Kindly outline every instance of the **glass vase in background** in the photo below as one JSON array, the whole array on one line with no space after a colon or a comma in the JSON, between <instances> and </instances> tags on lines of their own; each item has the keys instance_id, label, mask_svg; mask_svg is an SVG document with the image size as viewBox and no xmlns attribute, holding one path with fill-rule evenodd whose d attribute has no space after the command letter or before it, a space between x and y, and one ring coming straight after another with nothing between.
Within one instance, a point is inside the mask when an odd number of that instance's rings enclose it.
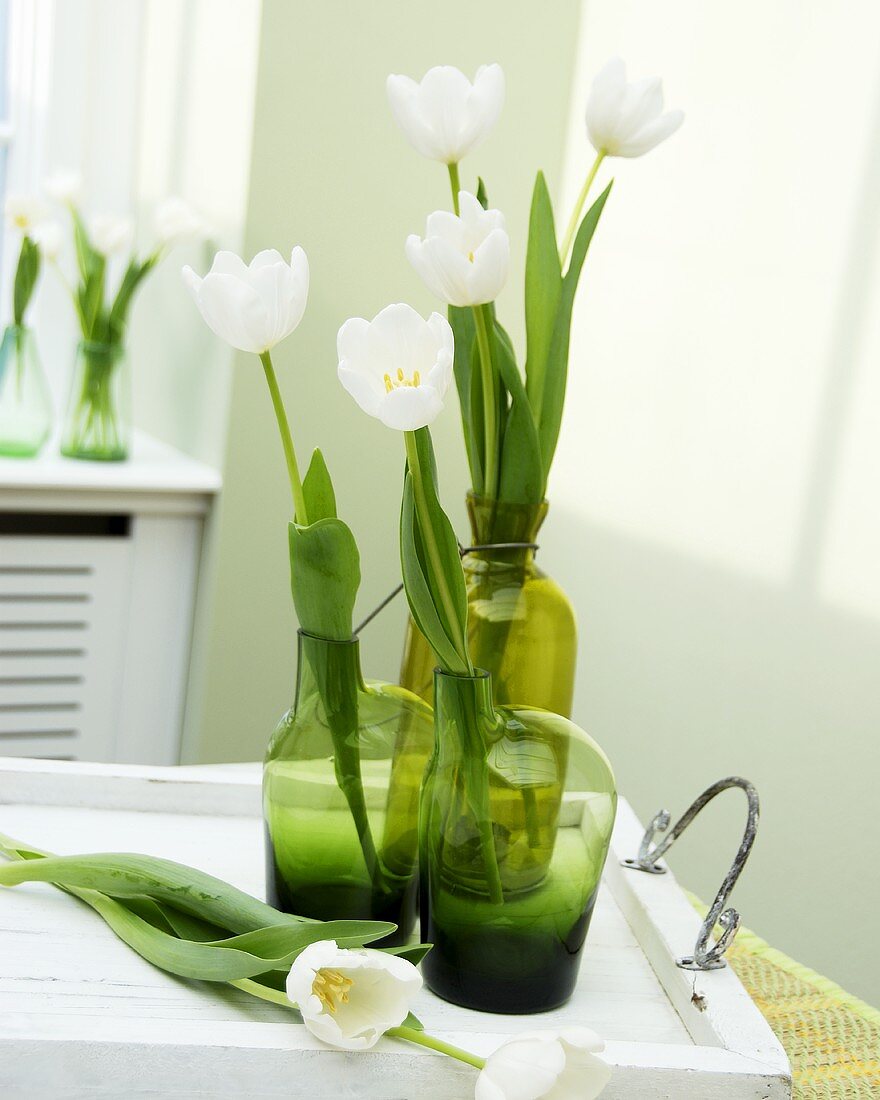
<instances>
[{"instance_id":1,"label":"glass vase in background","mask_svg":"<svg viewBox=\"0 0 880 1100\"><path fill-rule=\"evenodd\" d=\"M131 435L131 382L128 356L122 344L83 341L78 345L69 396L61 446L62 454L72 458L100 461L120 461L128 458Z\"/></svg>"},{"instance_id":2,"label":"glass vase in background","mask_svg":"<svg viewBox=\"0 0 880 1100\"><path fill-rule=\"evenodd\" d=\"M10 325L5 330L0 348L0 455L16 457L33 457L38 453L50 434L52 423L52 407L49 389L39 356L33 332L26 326Z\"/></svg>"},{"instance_id":3,"label":"glass vase in background","mask_svg":"<svg viewBox=\"0 0 880 1100\"><path fill-rule=\"evenodd\" d=\"M571 712L575 673L577 638L574 610L562 589L536 564L534 548L492 549L471 551L462 558L468 593L468 631L470 652L475 665L492 673L496 703L530 705L568 717ZM548 509L546 500L538 505L508 504L468 494L467 503L473 546L503 543L534 543ZM434 669L437 663L429 644L409 619L400 679L402 685L431 703Z\"/></svg>"},{"instance_id":4,"label":"glass vase in background","mask_svg":"<svg viewBox=\"0 0 880 1100\"><path fill-rule=\"evenodd\" d=\"M358 640L330 641L299 631L296 698L293 707L282 718L271 739L264 768L264 816L266 827L268 901L282 910L317 919L376 919L397 923L399 931L381 945L404 944L414 927L417 901L418 809L420 786L433 741L432 714L424 702L402 688L384 683L365 683L361 673Z\"/></svg>"},{"instance_id":5,"label":"glass vase in background","mask_svg":"<svg viewBox=\"0 0 880 1100\"><path fill-rule=\"evenodd\" d=\"M534 1013L563 1005L573 991L617 811L613 772L602 750L583 731L563 717L535 709L494 706L491 675L481 670L471 678L437 671L435 676L435 748L424 779L420 822L421 940L435 945L421 964L427 985L439 996L461 1006L497 1013Z\"/></svg>"}]
</instances>

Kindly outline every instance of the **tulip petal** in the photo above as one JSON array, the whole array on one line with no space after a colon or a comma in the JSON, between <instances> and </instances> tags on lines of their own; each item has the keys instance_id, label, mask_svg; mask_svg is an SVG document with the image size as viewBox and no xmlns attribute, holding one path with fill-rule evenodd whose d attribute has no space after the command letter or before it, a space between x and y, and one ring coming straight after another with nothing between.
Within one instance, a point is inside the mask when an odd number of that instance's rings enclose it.
<instances>
[{"instance_id":1,"label":"tulip petal","mask_svg":"<svg viewBox=\"0 0 880 1100\"><path fill-rule=\"evenodd\" d=\"M415 431L432 423L443 409L443 403L435 391L430 387L424 385L417 387L402 387L394 389L387 395L380 408L379 418L387 427L401 431Z\"/></svg>"},{"instance_id":2,"label":"tulip petal","mask_svg":"<svg viewBox=\"0 0 880 1100\"><path fill-rule=\"evenodd\" d=\"M247 266L239 256L229 250L221 250L216 253L209 274L227 274L246 279Z\"/></svg>"},{"instance_id":3,"label":"tulip petal","mask_svg":"<svg viewBox=\"0 0 880 1100\"><path fill-rule=\"evenodd\" d=\"M469 289L472 304L483 304L496 300L506 281L509 265L510 248L508 234L502 229L494 229L476 251L470 274Z\"/></svg>"},{"instance_id":4,"label":"tulip petal","mask_svg":"<svg viewBox=\"0 0 880 1100\"><path fill-rule=\"evenodd\" d=\"M630 158L640 156L650 151L667 138L677 131L684 121L684 112L676 109L663 114L659 118L643 127L629 142L625 144L617 155Z\"/></svg>"},{"instance_id":5,"label":"tulip petal","mask_svg":"<svg viewBox=\"0 0 880 1100\"><path fill-rule=\"evenodd\" d=\"M205 321L214 332L232 346L240 350L259 354L266 349L267 316L262 301L254 290L232 275L209 273L194 290L196 300Z\"/></svg>"}]
</instances>

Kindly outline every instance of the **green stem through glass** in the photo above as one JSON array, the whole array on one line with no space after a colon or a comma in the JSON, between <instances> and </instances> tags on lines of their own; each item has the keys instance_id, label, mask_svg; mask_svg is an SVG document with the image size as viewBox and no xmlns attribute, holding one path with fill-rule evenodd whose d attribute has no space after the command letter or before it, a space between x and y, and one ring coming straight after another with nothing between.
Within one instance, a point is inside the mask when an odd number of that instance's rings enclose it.
<instances>
[{"instance_id":1,"label":"green stem through glass","mask_svg":"<svg viewBox=\"0 0 880 1100\"><path fill-rule=\"evenodd\" d=\"M294 514L296 522L306 527L309 523L302 486L289 424L272 362L270 351L266 351L260 354L278 425L287 466L294 507Z\"/></svg>"},{"instance_id":2,"label":"green stem through glass","mask_svg":"<svg viewBox=\"0 0 880 1100\"><path fill-rule=\"evenodd\" d=\"M458 629L458 614L443 566L443 562L436 540L424 487L425 472L421 469L415 432L405 431L404 436L408 466L412 477L413 494L422 540L436 578L444 611L450 626L456 629L455 648L467 673L472 675L473 671L468 652L467 639L463 637Z\"/></svg>"},{"instance_id":3,"label":"green stem through glass","mask_svg":"<svg viewBox=\"0 0 880 1100\"><path fill-rule=\"evenodd\" d=\"M460 183L458 165L457 163L451 163L447 165L452 193L453 205L454 213L458 216L460 212L459 205L459 201Z\"/></svg>"},{"instance_id":4,"label":"green stem through glass","mask_svg":"<svg viewBox=\"0 0 880 1100\"><path fill-rule=\"evenodd\" d=\"M580 220L582 211L590 189L600 166L606 155L605 150L600 150L597 154L573 209L560 250L560 258L561 268L565 268L568 257Z\"/></svg>"},{"instance_id":5,"label":"green stem through glass","mask_svg":"<svg viewBox=\"0 0 880 1100\"><path fill-rule=\"evenodd\" d=\"M473 307L480 362L483 412L484 416L484 459L483 468L485 472L484 492L487 497L496 498L498 491L498 439L496 397L496 388L489 334L489 322L491 318L488 304Z\"/></svg>"}]
</instances>

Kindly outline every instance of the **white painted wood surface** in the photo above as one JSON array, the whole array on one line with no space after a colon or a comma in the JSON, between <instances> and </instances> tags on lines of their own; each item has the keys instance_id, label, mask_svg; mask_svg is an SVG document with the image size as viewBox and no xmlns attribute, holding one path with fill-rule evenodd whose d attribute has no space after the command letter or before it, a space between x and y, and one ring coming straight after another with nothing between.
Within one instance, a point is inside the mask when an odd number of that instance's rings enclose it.
<instances>
[{"instance_id":1,"label":"white painted wood surface","mask_svg":"<svg viewBox=\"0 0 880 1100\"><path fill-rule=\"evenodd\" d=\"M136 436L131 460L120 463L86 462L63 458L49 451L35 461L0 459L0 513L15 516L0 535L0 754L174 765L179 760L203 528L206 515L221 481L216 471L142 434ZM126 517L129 529L113 534L66 534L64 514ZM34 514L50 529L37 535L27 529Z\"/></svg>"},{"instance_id":2,"label":"white painted wood surface","mask_svg":"<svg viewBox=\"0 0 880 1100\"><path fill-rule=\"evenodd\" d=\"M150 966L114 937L93 913L50 887L36 884L0 892L0 1093L4 1098L157 1096L166 1097L279 1097L458 1100L472 1095L474 1071L415 1047L388 1040L364 1055L323 1049L288 1012L233 990L176 980ZM731 970L696 975L676 969L672 958L691 949L700 922L671 875L653 877L619 868L618 859L635 852L642 829L624 801L575 996L565 1008L529 1019L458 1010L425 991L415 1009L431 1032L485 1055L517 1031L576 1022L592 1026L608 1040L608 1058L618 1067L605 1095L611 1100L669 1097L675 1100L779 1100L790 1095L787 1061L781 1048ZM0 760L0 830L56 852L141 851L185 861L262 895L263 862L258 769L147 768ZM692 1003L695 992L705 1000L701 1010Z\"/></svg>"}]
</instances>

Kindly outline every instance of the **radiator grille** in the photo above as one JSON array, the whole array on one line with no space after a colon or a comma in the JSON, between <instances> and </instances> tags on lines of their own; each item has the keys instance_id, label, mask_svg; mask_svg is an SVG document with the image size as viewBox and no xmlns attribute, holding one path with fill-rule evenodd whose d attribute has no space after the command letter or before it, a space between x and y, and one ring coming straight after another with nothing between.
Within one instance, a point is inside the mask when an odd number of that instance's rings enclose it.
<instances>
[{"instance_id":1,"label":"radiator grille","mask_svg":"<svg viewBox=\"0 0 880 1100\"><path fill-rule=\"evenodd\" d=\"M126 537L91 537L77 532L75 537L54 537L41 530L36 538L0 534L0 755L66 759L103 759L108 755L118 719L116 711L122 667L125 583L130 562L130 539Z\"/></svg>"}]
</instances>

